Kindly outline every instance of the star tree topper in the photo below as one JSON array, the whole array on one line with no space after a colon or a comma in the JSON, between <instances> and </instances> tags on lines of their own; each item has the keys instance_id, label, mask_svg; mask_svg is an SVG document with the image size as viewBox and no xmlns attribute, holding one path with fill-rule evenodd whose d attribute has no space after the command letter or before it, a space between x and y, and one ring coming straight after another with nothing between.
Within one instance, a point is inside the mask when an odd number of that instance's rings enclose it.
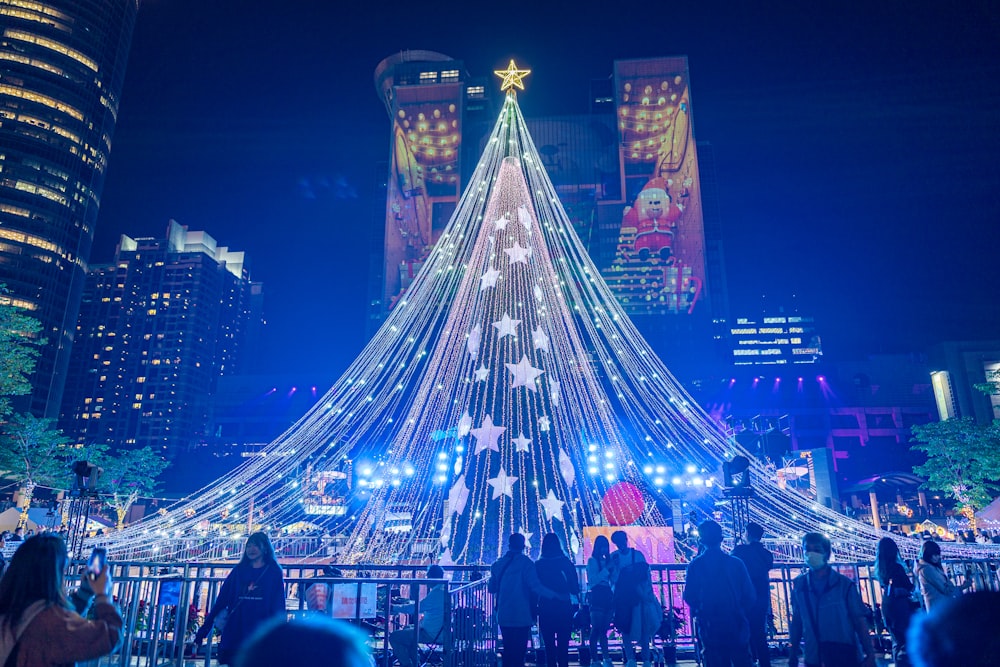
<instances>
[{"instance_id":1,"label":"star tree topper","mask_svg":"<svg viewBox=\"0 0 1000 667\"><path fill-rule=\"evenodd\" d=\"M530 74L531 70L526 69L522 70L517 68L514 58L510 60L509 67L505 70L494 71L495 75L502 79L501 90L503 92L513 89L515 87L521 90L524 90L523 78Z\"/></svg>"}]
</instances>

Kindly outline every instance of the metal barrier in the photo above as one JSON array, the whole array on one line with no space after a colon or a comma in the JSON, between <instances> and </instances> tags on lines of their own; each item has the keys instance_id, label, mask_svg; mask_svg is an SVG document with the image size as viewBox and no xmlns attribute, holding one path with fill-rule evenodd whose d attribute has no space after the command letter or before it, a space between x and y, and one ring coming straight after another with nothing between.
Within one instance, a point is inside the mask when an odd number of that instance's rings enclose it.
<instances>
[{"instance_id":1,"label":"metal barrier","mask_svg":"<svg viewBox=\"0 0 1000 667\"><path fill-rule=\"evenodd\" d=\"M370 645L378 667L394 665L388 635L410 622L398 610L400 602L413 600L415 608L411 618L419 631L420 602L431 585L448 584L445 628L439 644L421 647L428 657L444 667L495 667L502 642L496 622L493 598L486 589L488 569L474 566L447 567L449 581L428 580L422 576L427 565L386 566L366 565L293 565L284 565L287 614L325 613L362 627L370 636ZM97 666L146 667L193 664L184 658L185 645L191 642L235 562L218 563L111 563L114 592L125 622L125 642L113 655L86 664ZM672 638L660 638L660 643L690 651L694 643L689 611L682 601L686 570L684 565L653 565L651 569L654 590L665 608L673 610L681 621ZM787 641L792 580L802 572L801 566L779 565L771 571L771 593L774 621L773 642ZM957 584L970 578L973 590L1000 590L999 561L946 561L945 571ZM863 600L874 612L881 603L881 593L870 563L835 563L836 569L857 583ZM329 589L323 611L310 610L306 594L314 584L325 584ZM212 666L215 645L211 638L195 664ZM620 646L620 639L612 629L611 645ZM573 639L578 646L586 639L577 632ZM332 567L339 568L338 576L328 576ZM585 570L581 567L581 581L585 583ZM876 633L881 631L880 622L875 621Z\"/></svg>"}]
</instances>

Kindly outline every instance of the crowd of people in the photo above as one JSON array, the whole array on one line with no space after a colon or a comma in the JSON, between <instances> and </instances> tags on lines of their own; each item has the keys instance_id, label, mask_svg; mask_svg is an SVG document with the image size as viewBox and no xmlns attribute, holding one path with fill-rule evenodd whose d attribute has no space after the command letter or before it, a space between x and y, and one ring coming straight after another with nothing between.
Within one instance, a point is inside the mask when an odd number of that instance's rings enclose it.
<instances>
[{"instance_id":1,"label":"crowd of people","mask_svg":"<svg viewBox=\"0 0 1000 667\"><path fill-rule=\"evenodd\" d=\"M491 566L487 588L494 598L503 667L525 666L533 626L537 624L546 667L567 667L577 605L589 607L587 643L591 664L609 667L615 662L607 641L612 624L620 634L625 666L651 665L650 641L661 626L664 611L654 591L650 567L641 551L630 546L625 530L595 538L586 567L586 585L555 532L544 535L538 560L527 557L525 536L510 534L506 553ZM112 597L112 580L107 564L84 573L77 588L68 596L63 588L68 554L63 538L52 532L22 538L0 582L0 666L17 667L71 665L111 654L123 641L123 618ZM221 635L216 655L219 664L237 667L320 664L371 667L368 634L323 612L287 620L283 572L267 534L254 532L246 541L241 559L225 579L190 647L193 654L214 631ZM956 586L944 573L939 544L927 540L911 570L892 538L881 539L872 571L881 589L879 613L890 640L894 667L986 666L994 664L1000 652L1000 592L965 593L970 581ZM703 667L769 667L772 660L767 631L772 619L770 574L775 562L761 541L765 528L750 522L740 544L729 554L723 548L723 530L717 522L707 520L698 526L699 551L687 567L682 599L689 606ZM831 565L833 550L829 538L816 532L803 536L804 571L791 582L787 665L813 667L874 667L876 653L869 610L862 601L858 584ZM444 569L430 565L423 597L395 606L394 615L409 614L416 623L391 631L389 639L398 667L417 667L420 644L444 645L450 609ZM318 582L307 594L310 610L325 612L327 598Z\"/></svg>"}]
</instances>

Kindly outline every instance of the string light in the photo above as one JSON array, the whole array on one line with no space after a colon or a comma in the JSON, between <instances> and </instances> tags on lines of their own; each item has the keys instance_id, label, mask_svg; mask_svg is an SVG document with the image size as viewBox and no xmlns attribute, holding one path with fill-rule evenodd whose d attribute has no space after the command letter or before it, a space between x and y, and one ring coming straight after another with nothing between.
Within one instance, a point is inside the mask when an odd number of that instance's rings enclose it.
<instances>
[{"instance_id":1,"label":"string light","mask_svg":"<svg viewBox=\"0 0 1000 667\"><path fill-rule=\"evenodd\" d=\"M583 527L602 521L601 499L613 484L629 482L644 498L643 525L668 525L661 511L664 486L682 487L706 499L721 495L716 478L722 462L738 453L754 459L694 402L649 347L622 310L574 230L536 151L514 96L508 95L472 182L407 293L348 370L306 416L254 458L166 513L104 538L115 558L163 557L172 542L156 535L168 525L187 549L238 530L223 525L218 498L227 494L223 512L244 518L241 529L288 525L303 518L299 471L339 470L345 460L354 461L350 510L321 524L344 535L347 562L390 563L409 558L417 545L435 544L443 562L490 563L502 553L507 535L516 529L529 537L555 531L569 547L580 548ZM824 525L842 558L871 558L880 533L773 483L765 467L753 461L757 492L750 517L790 540ZM979 545L942 545L948 557ZM916 540L899 540L905 554L915 553Z\"/></svg>"}]
</instances>

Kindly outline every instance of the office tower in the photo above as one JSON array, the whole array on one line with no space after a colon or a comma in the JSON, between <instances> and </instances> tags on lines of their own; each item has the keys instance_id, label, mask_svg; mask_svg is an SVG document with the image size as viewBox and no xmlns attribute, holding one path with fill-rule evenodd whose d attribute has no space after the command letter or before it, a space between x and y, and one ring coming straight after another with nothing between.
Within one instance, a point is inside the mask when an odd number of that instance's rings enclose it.
<instances>
[{"instance_id":1,"label":"office tower","mask_svg":"<svg viewBox=\"0 0 1000 667\"><path fill-rule=\"evenodd\" d=\"M243 352L259 289L250 282L242 253L220 246L205 232L191 231L171 220L165 239L121 237L113 264L92 268L87 276L63 406L61 427L75 442L83 444L94 442L119 447L152 446L171 458L180 451L205 440L212 396L218 377L236 373L245 357Z\"/></svg>"},{"instance_id":2,"label":"office tower","mask_svg":"<svg viewBox=\"0 0 1000 667\"><path fill-rule=\"evenodd\" d=\"M41 321L46 342L32 380L32 394L23 407L54 418L59 408L110 150L131 38L138 6L137 0L0 0L0 235L0 282L5 283L10 293L3 296Z\"/></svg>"}]
</instances>

